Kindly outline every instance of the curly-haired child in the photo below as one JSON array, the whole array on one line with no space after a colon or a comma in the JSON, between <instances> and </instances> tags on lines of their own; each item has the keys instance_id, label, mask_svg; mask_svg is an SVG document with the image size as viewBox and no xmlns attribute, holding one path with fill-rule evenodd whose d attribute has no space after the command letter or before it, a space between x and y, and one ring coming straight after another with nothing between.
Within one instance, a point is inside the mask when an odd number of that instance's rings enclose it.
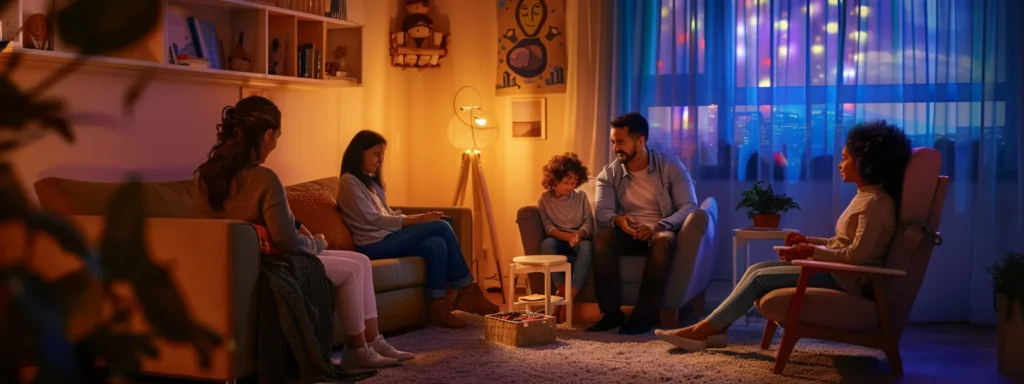
<instances>
[{"instance_id":1,"label":"curly-haired child","mask_svg":"<svg viewBox=\"0 0 1024 384\"><path fill-rule=\"evenodd\" d=\"M554 156L543 168L543 176L542 185L546 191L540 196L537 205L547 237L541 242L541 254L550 254L565 255L572 266L572 291L574 296L580 291L586 279L593 256L593 247L591 239L594 233L594 218L590 203L586 193L576 189L589 181L589 171L576 154L569 152ZM552 273L552 279L557 289L556 295L565 297L565 273Z\"/></svg>"}]
</instances>

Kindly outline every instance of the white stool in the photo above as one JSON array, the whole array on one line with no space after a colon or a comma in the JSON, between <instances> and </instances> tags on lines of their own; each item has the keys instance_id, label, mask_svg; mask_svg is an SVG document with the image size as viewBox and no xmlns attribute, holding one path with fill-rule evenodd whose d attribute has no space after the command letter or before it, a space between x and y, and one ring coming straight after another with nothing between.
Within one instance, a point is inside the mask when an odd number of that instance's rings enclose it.
<instances>
[{"instance_id":1,"label":"white stool","mask_svg":"<svg viewBox=\"0 0 1024 384\"><path fill-rule=\"evenodd\" d=\"M510 265L509 282L506 294L506 299L509 304L509 309L513 310L515 305L523 305L529 311L531 306L543 304L546 316L552 314L551 309L553 305L567 305L567 311L566 324L568 328L572 327L573 298L571 282L571 265L567 261L566 255L529 255L515 257ZM525 274L528 273L543 273L545 282L544 295L530 295L522 297L519 301L514 301L515 278L516 274ZM565 272L566 297L552 296L550 274L554 272ZM538 300L542 296L545 301L530 301L529 299Z\"/></svg>"}]
</instances>

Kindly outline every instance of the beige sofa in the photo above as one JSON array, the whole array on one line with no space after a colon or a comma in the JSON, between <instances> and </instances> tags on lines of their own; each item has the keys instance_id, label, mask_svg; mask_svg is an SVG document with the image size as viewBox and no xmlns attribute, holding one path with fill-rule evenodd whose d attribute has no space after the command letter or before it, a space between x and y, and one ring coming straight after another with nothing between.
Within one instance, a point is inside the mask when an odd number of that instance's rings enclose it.
<instances>
[{"instance_id":1,"label":"beige sofa","mask_svg":"<svg viewBox=\"0 0 1024 384\"><path fill-rule=\"evenodd\" d=\"M149 252L156 262L168 266L194 317L229 340L227 346L215 351L212 370L204 371L199 368L192 350L182 346L161 343L161 358L144 361L143 373L227 381L254 374L256 304L260 301L254 294L259 271L257 235L253 226L241 221L192 219L191 202L192 181L143 183ZM422 326L425 320L424 286L425 282L425 264L420 256L371 261L379 316L379 325L382 332L411 329ZM103 231L103 215L111 195L122 184L47 178L34 183L42 209L68 214L91 242L99 239ZM334 233L331 249L351 248L351 240L339 239L349 234L337 213L337 205L325 206L334 199L316 199L309 196L336 196L338 177L331 177L286 187L290 205L304 208L295 210L297 219L315 233ZM453 226L469 263L472 249L472 216L469 209L458 207L396 207L409 214L440 209L453 218ZM57 247L37 246L36 253L50 253L38 258L46 270L55 275L68 272L74 267L75 258L57 256ZM342 345L342 335L335 334L335 345Z\"/></svg>"}]
</instances>

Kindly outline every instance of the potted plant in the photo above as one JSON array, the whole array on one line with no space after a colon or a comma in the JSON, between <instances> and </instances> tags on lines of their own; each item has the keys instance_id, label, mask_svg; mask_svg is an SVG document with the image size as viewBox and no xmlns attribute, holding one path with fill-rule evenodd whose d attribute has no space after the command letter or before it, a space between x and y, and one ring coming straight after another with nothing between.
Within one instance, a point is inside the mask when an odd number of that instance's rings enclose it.
<instances>
[{"instance_id":1,"label":"potted plant","mask_svg":"<svg viewBox=\"0 0 1024 384\"><path fill-rule=\"evenodd\" d=\"M736 210L745 207L749 209L747 214L753 221L753 227L772 228L778 228L781 220L781 214L793 209L799 210L800 206L794 202L792 198L784 194L777 194L773 191L772 187L769 183L766 188L762 187L763 181L758 181L749 189L742 192L742 199L737 205Z\"/></svg>"},{"instance_id":2,"label":"potted plant","mask_svg":"<svg viewBox=\"0 0 1024 384\"><path fill-rule=\"evenodd\" d=\"M162 21L162 0L96 0L71 2L59 10L51 8L47 17L56 27L57 35L69 49L77 51L74 58L35 84L24 86L15 81L22 53L11 52L0 70L0 105L4 106L0 126L0 243L0 333L0 383L126 382L142 368L143 360L161 354L156 342L170 342L182 347L190 346L196 351L196 365L205 370L211 369L216 350L227 347L222 337L192 315L169 271L150 257L145 239L144 203L141 184L131 181L114 193L107 211L104 232L97 244L87 241L85 234L66 216L42 211L32 204L16 175L11 153L53 132L71 143L74 139L73 119L68 116L66 103L53 88L83 65L91 55L103 55L141 41ZM80 260L77 268L52 280L33 265L31 249L40 241L48 241ZM123 113L130 114L152 74L143 72L125 92L122 101ZM0 14L17 2L0 0ZM141 332L135 325L141 322L149 326ZM102 364L103 370L92 369Z\"/></svg>"},{"instance_id":3,"label":"potted plant","mask_svg":"<svg viewBox=\"0 0 1024 384\"><path fill-rule=\"evenodd\" d=\"M998 369L1004 373L1019 373L1024 372L1024 365L1019 363L1024 360L1024 253L1009 251L1002 258L987 269L992 278L994 307L998 314L997 326L998 344Z\"/></svg>"}]
</instances>

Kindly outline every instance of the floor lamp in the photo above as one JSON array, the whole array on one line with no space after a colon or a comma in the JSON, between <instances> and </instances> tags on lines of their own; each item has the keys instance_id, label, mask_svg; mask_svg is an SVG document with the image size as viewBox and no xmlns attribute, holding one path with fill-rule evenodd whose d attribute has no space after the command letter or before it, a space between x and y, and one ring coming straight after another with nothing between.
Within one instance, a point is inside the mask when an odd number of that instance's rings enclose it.
<instances>
[{"instance_id":1,"label":"floor lamp","mask_svg":"<svg viewBox=\"0 0 1024 384\"><path fill-rule=\"evenodd\" d=\"M480 149L494 144L497 140L499 129L494 125L489 125L482 112L481 102L459 103L459 95L465 90L477 91L471 87L463 87L457 93L453 103L454 117L449 125L448 136L452 144L459 148L468 148L462 155L459 177L452 206L461 206L464 201L469 183L472 181L474 223L486 223L489 233L492 256L497 273L497 279L502 292L505 292L504 281L501 271L500 251L492 206L481 162L481 153ZM483 253L481 241L474 241L474 262L476 270L476 276L480 277L477 256ZM504 294L501 301L505 303Z\"/></svg>"}]
</instances>

